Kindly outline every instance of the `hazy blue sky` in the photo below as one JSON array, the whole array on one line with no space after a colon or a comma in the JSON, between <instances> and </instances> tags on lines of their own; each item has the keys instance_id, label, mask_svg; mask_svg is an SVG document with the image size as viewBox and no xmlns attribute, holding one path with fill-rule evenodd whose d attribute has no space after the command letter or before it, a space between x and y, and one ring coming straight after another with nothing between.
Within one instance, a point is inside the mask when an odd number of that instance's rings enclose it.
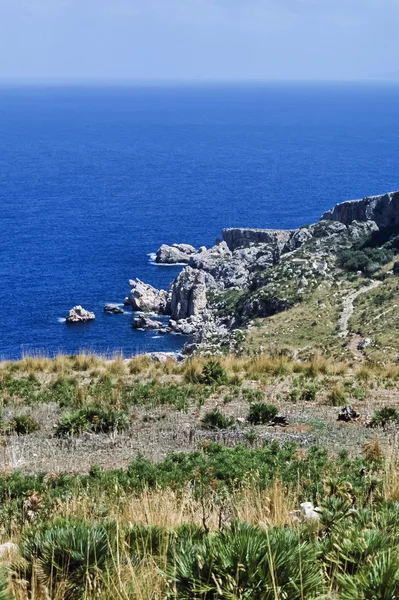
<instances>
[{"instance_id":1,"label":"hazy blue sky","mask_svg":"<svg viewBox=\"0 0 399 600\"><path fill-rule=\"evenodd\" d=\"M217 79L360 79L364 78L399 79L399 0L0 0L0 79L147 79L154 80Z\"/></svg>"}]
</instances>

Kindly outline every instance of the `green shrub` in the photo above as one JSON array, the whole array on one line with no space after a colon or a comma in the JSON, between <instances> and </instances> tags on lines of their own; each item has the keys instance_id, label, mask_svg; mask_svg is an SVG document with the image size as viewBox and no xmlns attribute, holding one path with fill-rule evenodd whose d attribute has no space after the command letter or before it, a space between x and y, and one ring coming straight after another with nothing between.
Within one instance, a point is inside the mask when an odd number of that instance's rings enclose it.
<instances>
[{"instance_id":1,"label":"green shrub","mask_svg":"<svg viewBox=\"0 0 399 600\"><path fill-rule=\"evenodd\" d=\"M396 239L394 238L390 241L386 241L386 235L376 235L372 234L360 238L353 243L352 247L340 250L337 254L337 265L344 269L351 272L363 271L367 275L371 275L381 267L392 259L396 250Z\"/></svg>"},{"instance_id":2,"label":"green shrub","mask_svg":"<svg viewBox=\"0 0 399 600\"><path fill-rule=\"evenodd\" d=\"M271 528L266 530L243 523L233 523L230 527L208 536L201 542L194 543L190 540L182 540L176 547L173 555L166 568L166 575L169 597L185 600L200 598L227 600L242 598L254 600L276 600L276 598L288 598L292 600L300 600L316 596L321 590L321 576L314 545L301 541L299 534L292 530L281 528Z\"/></svg>"},{"instance_id":3,"label":"green shrub","mask_svg":"<svg viewBox=\"0 0 399 600\"><path fill-rule=\"evenodd\" d=\"M6 424L5 429L6 433L8 434L25 435L30 434L40 429L40 426L37 420L27 415L16 415Z\"/></svg>"},{"instance_id":4,"label":"green shrub","mask_svg":"<svg viewBox=\"0 0 399 600\"><path fill-rule=\"evenodd\" d=\"M220 362L214 359L209 359L205 364L202 370L201 382L206 385L223 384L227 382L227 374Z\"/></svg>"},{"instance_id":5,"label":"green shrub","mask_svg":"<svg viewBox=\"0 0 399 600\"><path fill-rule=\"evenodd\" d=\"M399 423L399 413L396 408L390 407L384 407L376 411L375 411L370 422L370 427L383 427L390 423Z\"/></svg>"},{"instance_id":6,"label":"green shrub","mask_svg":"<svg viewBox=\"0 0 399 600\"><path fill-rule=\"evenodd\" d=\"M265 394L261 390L255 389L243 389L242 391L242 395L245 400L251 403L252 402L261 402L264 398Z\"/></svg>"},{"instance_id":7,"label":"green shrub","mask_svg":"<svg viewBox=\"0 0 399 600\"><path fill-rule=\"evenodd\" d=\"M74 412L66 414L58 423L55 432L56 437L62 437L80 434L84 432L103 433L122 432L128 429L130 423L128 415L125 412L121 411L94 406L89 406Z\"/></svg>"},{"instance_id":8,"label":"green shrub","mask_svg":"<svg viewBox=\"0 0 399 600\"><path fill-rule=\"evenodd\" d=\"M271 423L276 416L278 412L277 407L271 404L261 402L257 403L253 403L250 407L248 416L248 420L251 424L255 425L260 424L267 424Z\"/></svg>"},{"instance_id":9,"label":"green shrub","mask_svg":"<svg viewBox=\"0 0 399 600\"><path fill-rule=\"evenodd\" d=\"M7 572L3 569L1 570L0 571L0 600L14 600L14 597L9 594L8 587L8 579Z\"/></svg>"},{"instance_id":10,"label":"green shrub","mask_svg":"<svg viewBox=\"0 0 399 600\"><path fill-rule=\"evenodd\" d=\"M51 595L56 595L61 583L67 582L63 598L70 600L77 600L84 597L86 590L100 590L102 573L105 568L109 554L110 546L109 534L104 526L90 524L78 519L67 519L59 519L25 531L19 546L20 554L28 562L28 572L24 574L28 581L34 575L36 567L40 565L40 576L51 591Z\"/></svg>"},{"instance_id":11,"label":"green shrub","mask_svg":"<svg viewBox=\"0 0 399 600\"><path fill-rule=\"evenodd\" d=\"M160 527L138 524L130 524L125 533L125 543L129 549L129 553L134 563L137 563L150 554L151 556L155 557L161 554L162 550L166 549L168 544L169 534L166 530Z\"/></svg>"},{"instance_id":12,"label":"green shrub","mask_svg":"<svg viewBox=\"0 0 399 600\"><path fill-rule=\"evenodd\" d=\"M227 429L231 428L234 424L234 419L225 415L220 411L216 408L211 411L207 412L201 420L201 424L202 428L208 430L223 429Z\"/></svg>"},{"instance_id":13,"label":"green shrub","mask_svg":"<svg viewBox=\"0 0 399 600\"><path fill-rule=\"evenodd\" d=\"M340 597L343 600L394 600L399 598L399 556L396 549L381 553L372 560L371 564L365 564L357 574L353 577L346 573L338 576L338 581L340 589Z\"/></svg>"}]
</instances>

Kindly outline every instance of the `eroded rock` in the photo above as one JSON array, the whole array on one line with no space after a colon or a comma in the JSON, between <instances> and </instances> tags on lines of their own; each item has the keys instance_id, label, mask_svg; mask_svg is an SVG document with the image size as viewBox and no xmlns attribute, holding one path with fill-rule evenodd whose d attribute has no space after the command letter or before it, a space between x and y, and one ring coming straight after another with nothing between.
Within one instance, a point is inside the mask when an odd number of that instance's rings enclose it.
<instances>
[{"instance_id":1,"label":"eroded rock","mask_svg":"<svg viewBox=\"0 0 399 600\"><path fill-rule=\"evenodd\" d=\"M188 263L191 256L197 251L194 247L188 244L175 244L169 245L163 244L158 250L156 254L156 262L160 264L171 264Z\"/></svg>"},{"instance_id":2,"label":"eroded rock","mask_svg":"<svg viewBox=\"0 0 399 600\"><path fill-rule=\"evenodd\" d=\"M136 317L135 317L133 322L132 324L132 328L137 329L149 330L153 330L158 329L163 327L163 323L162 322L153 320L143 315L140 316Z\"/></svg>"},{"instance_id":3,"label":"eroded rock","mask_svg":"<svg viewBox=\"0 0 399 600\"><path fill-rule=\"evenodd\" d=\"M133 311L146 312L153 312L159 314L169 314L170 310L170 295L168 291L164 290L159 290L150 285L145 283L138 279L129 281L131 289L128 299Z\"/></svg>"},{"instance_id":4,"label":"eroded rock","mask_svg":"<svg viewBox=\"0 0 399 600\"><path fill-rule=\"evenodd\" d=\"M69 324L80 323L91 321L95 319L95 314L85 309L80 305L77 305L70 310L66 318L66 322Z\"/></svg>"},{"instance_id":5,"label":"eroded rock","mask_svg":"<svg viewBox=\"0 0 399 600\"><path fill-rule=\"evenodd\" d=\"M104 306L104 312L106 312L114 314L124 314L124 311L119 305L115 304L108 304Z\"/></svg>"},{"instance_id":6,"label":"eroded rock","mask_svg":"<svg viewBox=\"0 0 399 600\"><path fill-rule=\"evenodd\" d=\"M177 321L201 314L205 310L207 305L206 290L206 281L204 272L200 270L191 268L189 265L181 272L174 282L172 287L171 302L171 316L172 320Z\"/></svg>"}]
</instances>

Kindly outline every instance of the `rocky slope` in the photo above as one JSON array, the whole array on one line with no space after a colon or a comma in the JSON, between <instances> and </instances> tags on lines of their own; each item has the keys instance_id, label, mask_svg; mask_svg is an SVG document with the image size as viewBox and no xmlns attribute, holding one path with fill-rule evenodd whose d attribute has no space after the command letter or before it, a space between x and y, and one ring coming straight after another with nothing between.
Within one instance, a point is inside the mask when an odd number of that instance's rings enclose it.
<instances>
[{"instance_id":1,"label":"rocky slope","mask_svg":"<svg viewBox=\"0 0 399 600\"><path fill-rule=\"evenodd\" d=\"M223 229L223 241L208 249L203 247L196 251L188 245L178 244L169 247L163 246L158 252L166 261L176 259L187 264L167 290L158 290L138 280L131 281L131 291L126 301L135 311L152 312L170 316L169 327L161 332L172 331L193 336L184 349L188 352L210 349L215 351L215 345L223 346L231 350L239 348L242 341L243 331L252 319L265 318L290 309L322 286L334 286L341 277L350 277L340 262L345 251L348 265L353 255L359 261L359 252L370 258L367 268L375 272L380 255L375 241L379 231L379 245L388 248L383 255L389 257L392 250L387 245L388 236L383 232L399 229L399 191L387 194L339 204L324 214L320 222L295 230L271 230L240 228ZM356 276L371 275L361 268ZM361 240L366 250L359 246Z\"/></svg>"}]
</instances>

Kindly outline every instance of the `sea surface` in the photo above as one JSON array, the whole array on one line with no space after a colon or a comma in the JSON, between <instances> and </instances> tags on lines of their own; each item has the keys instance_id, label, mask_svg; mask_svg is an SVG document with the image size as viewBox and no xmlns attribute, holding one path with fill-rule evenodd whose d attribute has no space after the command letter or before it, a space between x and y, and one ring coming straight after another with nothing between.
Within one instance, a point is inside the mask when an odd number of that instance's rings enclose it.
<instances>
[{"instance_id":1,"label":"sea surface","mask_svg":"<svg viewBox=\"0 0 399 600\"><path fill-rule=\"evenodd\" d=\"M211 246L224 227L242 226L272 228L292 228L312 222L337 202L399 188L399 87L391 85L272 84L262 85L127 87L0 87L0 358L15 358L25 354L75 353L85 349L107 354L122 351L126 356L145 351L174 351L180 348L185 338L131 330L132 312L120 316L102 313L105 302L121 303L129 290L128 279L137 277L156 286L166 287L181 268L153 266L148 255L164 243L182 242ZM66 326L64 319L69 309L77 303L97 313L95 322L80 326Z\"/></svg>"}]
</instances>

